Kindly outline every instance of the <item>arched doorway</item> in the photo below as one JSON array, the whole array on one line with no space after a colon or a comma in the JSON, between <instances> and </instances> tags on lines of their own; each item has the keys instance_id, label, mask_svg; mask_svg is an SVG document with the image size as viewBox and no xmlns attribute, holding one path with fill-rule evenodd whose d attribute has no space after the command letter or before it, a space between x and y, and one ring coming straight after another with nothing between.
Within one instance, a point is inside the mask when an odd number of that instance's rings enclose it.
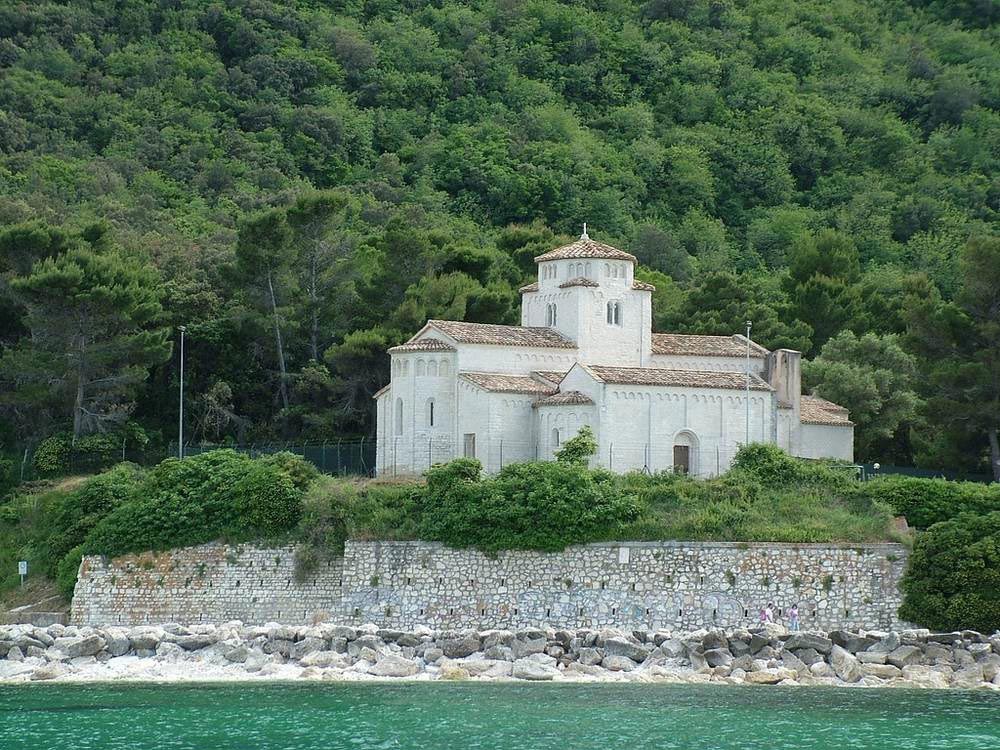
<instances>
[{"instance_id":1,"label":"arched doorway","mask_svg":"<svg viewBox=\"0 0 1000 750\"><path fill-rule=\"evenodd\" d=\"M688 474L697 474L697 438L689 431L682 431L675 436L673 444L673 473Z\"/></svg>"}]
</instances>

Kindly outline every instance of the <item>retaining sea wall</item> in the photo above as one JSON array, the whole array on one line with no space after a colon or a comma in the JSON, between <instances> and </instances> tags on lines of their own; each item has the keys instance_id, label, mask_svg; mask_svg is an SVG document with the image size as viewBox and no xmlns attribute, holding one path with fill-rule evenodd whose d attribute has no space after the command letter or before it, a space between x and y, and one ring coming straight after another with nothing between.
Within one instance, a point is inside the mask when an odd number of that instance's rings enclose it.
<instances>
[{"instance_id":1,"label":"retaining sea wall","mask_svg":"<svg viewBox=\"0 0 1000 750\"><path fill-rule=\"evenodd\" d=\"M376 623L386 628L514 628L546 625L559 628L692 629L704 627L741 627L757 623L759 608L772 601L778 620L787 620L787 608L797 602L803 629L890 629L904 626L895 615L900 602L899 581L905 566L906 548L895 544L856 545L696 542L639 542L580 545L558 553L514 551L492 555L425 542L348 542L343 558L322 565L299 582L294 575L294 548L271 549L218 544L117 558L86 557L82 563L72 609L72 622L91 625L228 621L305 623L324 620L344 624Z\"/></svg>"}]
</instances>

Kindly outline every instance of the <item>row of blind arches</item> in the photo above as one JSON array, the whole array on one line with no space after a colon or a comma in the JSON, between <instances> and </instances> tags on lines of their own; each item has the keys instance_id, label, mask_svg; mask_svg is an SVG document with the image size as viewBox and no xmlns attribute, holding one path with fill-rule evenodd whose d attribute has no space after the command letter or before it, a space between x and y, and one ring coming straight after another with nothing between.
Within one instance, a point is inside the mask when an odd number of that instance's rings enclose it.
<instances>
[{"instance_id":1,"label":"row of blind arches","mask_svg":"<svg viewBox=\"0 0 1000 750\"><path fill-rule=\"evenodd\" d=\"M446 376L450 374L450 365L448 360L430 360L418 359L415 364L415 374L418 376ZM405 359L393 361L393 375L407 375L409 372L409 361Z\"/></svg>"}]
</instances>

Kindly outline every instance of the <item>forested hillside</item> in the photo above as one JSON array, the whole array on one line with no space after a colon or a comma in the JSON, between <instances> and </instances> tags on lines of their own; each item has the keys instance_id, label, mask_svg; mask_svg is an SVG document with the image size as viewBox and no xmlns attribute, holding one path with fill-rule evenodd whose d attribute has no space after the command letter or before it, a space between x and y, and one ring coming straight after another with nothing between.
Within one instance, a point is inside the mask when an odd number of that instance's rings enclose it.
<instances>
[{"instance_id":1,"label":"forested hillside","mask_svg":"<svg viewBox=\"0 0 1000 750\"><path fill-rule=\"evenodd\" d=\"M406 338L429 316L516 323L519 286L532 277L534 255L578 234L585 220L593 238L633 251L653 284L656 329L731 334L751 318L757 341L806 351L808 386L850 408L858 427L858 458L987 471L1000 423L1000 62L997 0L588 0L442 0L430 3L396 0L112 0L15 2L0 5L0 453L56 433L140 435L155 442L171 438L177 421L177 326L186 325L187 412L193 440L323 439L371 430L371 394L389 378L385 348Z\"/></svg>"}]
</instances>

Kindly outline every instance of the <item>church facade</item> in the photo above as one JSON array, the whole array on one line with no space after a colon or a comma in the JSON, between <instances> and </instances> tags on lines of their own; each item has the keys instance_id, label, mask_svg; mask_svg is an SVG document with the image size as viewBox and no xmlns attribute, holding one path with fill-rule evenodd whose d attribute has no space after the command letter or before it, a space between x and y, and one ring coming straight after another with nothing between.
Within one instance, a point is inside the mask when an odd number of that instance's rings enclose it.
<instances>
[{"instance_id":1,"label":"church facade","mask_svg":"<svg viewBox=\"0 0 1000 750\"><path fill-rule=\"evenodd\" d=\"M725 472L739 448L748 442L772 443L799 457L853 460L853 425L845 408L801 392L801 353L790 350L769 351L738 334L727 336L690 335L652 332L651 286L634 278L635 256L590 239L585 232L578 241L536 257L539 280L522 288L521 326L431 320L406 343L390 349L391 382L375 394L377 409L377 474L385 476L421 473L434 464L464 456L476 457L491 474L514 462L552 459L561 444L589 424L599 443L591 464L617 471L677 471L708 478Z\"/></svg>"}]
</instances>

